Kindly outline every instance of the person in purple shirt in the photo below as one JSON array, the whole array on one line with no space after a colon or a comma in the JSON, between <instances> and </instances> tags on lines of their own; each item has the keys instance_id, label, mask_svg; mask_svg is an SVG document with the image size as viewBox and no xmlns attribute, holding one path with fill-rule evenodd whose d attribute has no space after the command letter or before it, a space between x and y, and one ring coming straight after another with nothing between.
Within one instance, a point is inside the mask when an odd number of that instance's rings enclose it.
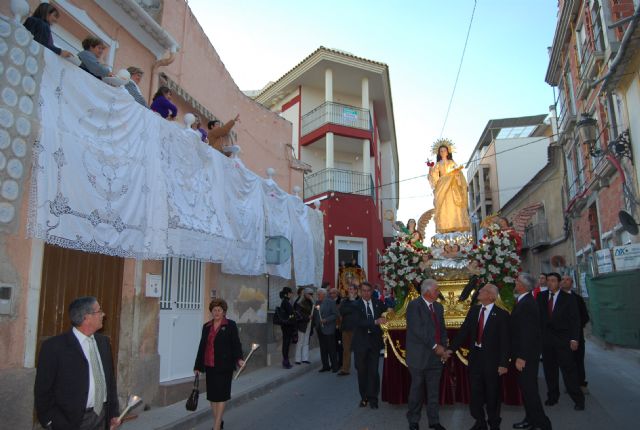
<instances>
[{"instance_id":1,"label":"person in purple shirt","mask_svg":"<svg viewBox=\"0 0 640 430\"><path fill-rule=\"evenodd\" d=\"M165 119L173 120L176 118L178 111L177 107L171 102L172 94L170 89L165 86L161 86L155 94L153 98L151 106L151 110L152 110L160 114Z\"/></svg>"},{"instance_id":2,"label":"person in purple shirt","mask_svg":"<svg viewBox=\"0 0 640 430\"><path fill-rule=\"evenodd\" d=\"M35 10L31 16L26 19L23 25L33 36L35 41L46 47L55 53L65 58L73 56L71 52L64 50L55 46L53 40L51 30L51 25L57 23L60 15L58 9L48 3L41 3Z\"/></svg>"}]
</instances>

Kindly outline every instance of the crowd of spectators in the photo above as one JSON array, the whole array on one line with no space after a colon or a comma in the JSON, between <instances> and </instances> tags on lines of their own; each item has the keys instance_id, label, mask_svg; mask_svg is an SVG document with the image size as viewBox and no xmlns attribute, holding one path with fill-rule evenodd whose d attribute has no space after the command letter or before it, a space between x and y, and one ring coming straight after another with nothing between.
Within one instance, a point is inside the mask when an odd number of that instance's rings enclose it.
<instances>
[{"instance_id":1,"label":"crowd of spectators","mask_svg":"<svg viewBox=\"0 0 640 430\"><path fill-rule=\"evenodd\" d=\"M149 106L139 86L145 72L139 67L133 65L114 74L111 68L103 62L102 58L108 47L100 38L93 36L87 36L82 42L82 51L78 53L76 58L73 53L55 46L52 34L51 26L57 23L60 18L60 11L53 5L43 2L37 6L32 15L27 18L23 24L26 29L32 34L35 40L56 54L77 64L80 68L98 79L111 78L115 79L115 84L123 86L137 103L157 113L171 122L178 117L178 107L172 102L172 90L166 86L160 86L154 95ZM197 114L195 120L190 126L193 130L197 132L201 140L220 152L228 156L234 153L235 146L231 137L231 130L239 120L239 114L233 119L224 124L215 118L207 122L207 131L202 126L203 122Z\"/></svg>"}]
</instances>

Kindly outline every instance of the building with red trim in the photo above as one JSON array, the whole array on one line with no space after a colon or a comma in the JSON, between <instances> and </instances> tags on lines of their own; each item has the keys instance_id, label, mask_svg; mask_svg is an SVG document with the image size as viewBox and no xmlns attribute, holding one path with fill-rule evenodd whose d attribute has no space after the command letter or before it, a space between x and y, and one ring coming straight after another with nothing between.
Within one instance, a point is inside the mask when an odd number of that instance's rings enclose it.
<instances>
[{"instance_id":1,"label":"building with red trim","mask_svg":"<svg viewBox=\"0 0 640 430\"><path fill-rule=\"evenodd\" d=\"M325 216L325 248L324 279L335 287L339 262L355 259L372 282L378 282L378 260L385 246L384 238L393 236L391 224L383 220L394 218L398 207L398 158L388 65L366 59L341 51L320 47L274 83L270 84L255 97L258 102L292 122L293 126L290 160L291 166L305 171L303 192L305 202L319 201Z\"/></svg>"}]
</instances>

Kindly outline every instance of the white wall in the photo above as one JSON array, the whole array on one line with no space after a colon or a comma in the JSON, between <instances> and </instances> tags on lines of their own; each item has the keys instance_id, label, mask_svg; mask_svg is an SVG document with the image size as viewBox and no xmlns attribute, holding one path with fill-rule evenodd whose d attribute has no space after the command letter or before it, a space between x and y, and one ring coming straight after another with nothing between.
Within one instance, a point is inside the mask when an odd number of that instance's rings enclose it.
<instances>
[{"instance_id":1,"label":"white wall","mask_svg":"<svg viewBox=\"0 0 640 430\"><path fill-rule=\"evenodd\" d=\"M297 103L281 113L281 116L286 119L292 123L292 134L291 143L294 149L296 157L299 157L299 127L300 103Z\"/></svg>"},{"instance_id":2,"label":"white wall","mask_svg":"<svg viewBox=\"0 0 640 430\"><path fill-rule=\"evenodd\" d=\"M547 152L547 148L550 142L548 138L538 137L529 137L527 138L501 139L495 140L496 158L499 191L498 192L500 205L504 205L547 164L548 159ZM517 147L518 149L508 150Z\"/></svg>"},{"instance_id":3,"label":"white wall","mask_svg":"<svg viewBox=\"0 0 640 430\"><path fill-rule=\"evenodd\" d=\"M322 84L322 88L317 88L306 86L302 86L301 92L302 92L301 99L302 97L302 116L319 106L325 102L324 93L324 84Z\"/></svg>"}]
</instances>

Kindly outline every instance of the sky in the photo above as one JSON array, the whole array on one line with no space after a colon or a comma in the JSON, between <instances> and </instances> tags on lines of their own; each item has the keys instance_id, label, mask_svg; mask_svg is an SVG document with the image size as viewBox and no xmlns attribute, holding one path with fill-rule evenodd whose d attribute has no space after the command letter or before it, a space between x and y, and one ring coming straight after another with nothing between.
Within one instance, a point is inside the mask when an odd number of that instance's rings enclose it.
<instances>
[{"instance_id":1,"label":"sky","mask_svg":"<svg viewBox=\"0 0 640 430\"><path fill-rule=\"evenodd\" d=\"M245 0L222 2L207 0L188 0L189 5L239 88L243 90L256 90L279 78L320 46L344 50L358 56L385 63L389 66L400 169L400 198L398 218L404 221L411 217L416 218L433 206L433 197L426 177L403 181L427 173L426 160L435 158L430 153L431 146L441 135L474 6L474 0L422 1L344 0L339 1ZM552 88L544 82L557 16L557 0L478 0L459 79L448 118L442 136L451 139L456 145L455 162L467 162L487 122L493 119L548 113L554 101Z\"/></svg>"}]
</instances>

